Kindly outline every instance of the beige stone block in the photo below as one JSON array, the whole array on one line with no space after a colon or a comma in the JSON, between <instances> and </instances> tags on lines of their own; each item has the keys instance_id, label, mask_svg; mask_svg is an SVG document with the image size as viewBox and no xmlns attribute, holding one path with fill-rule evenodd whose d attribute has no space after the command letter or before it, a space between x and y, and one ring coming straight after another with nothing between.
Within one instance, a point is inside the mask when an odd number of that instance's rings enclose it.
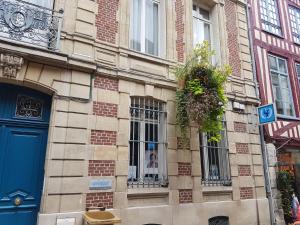
<instances>
[{"instance_id":1,"label":"beige stone block","mask_svg":"<svg viewBox=\"0 0 300 225\"><path fill-rule=\"evenodd\" d=\"M81 9L91 12L97 12L98 6L97 8L97 3L93 1L88 1L88 2L84 0L78 0L78 8Z\"/></svg>"},{"instance_id":2,"label":"beige stone block","mask_svg":"<svg viewBox=\"0 0 300 225\"><path fill-rule=\"evenodd\" d=\"M114 192L114 208L121 209L126 209L128 207L128 203L127 194L126 192Z\"/></svg>"},{"instance_id":3,"label":"beige stone block","mask_svg":"<svg viewBox=\"0 0 300 225\"><path fill-rule=\"evenodd\" d=\"M66 131L66 141L70 143L86 143L87 141L87 130L83 129L78 129L68 128Z\"/></svg>"},{"instance_id":4,"label":"beige stone block","mask_svg":"<svg viewBox=\"0 0 300 225\"><path fill-rule=\"evenodd\" d=\"M239 180L240 187L254 187L255 185L254 186L254 181L253 177L249 176L241 176L240 175Z\"/></svg>"},{"instance_id":5,"label":"beige stone block","mask_svg":"<svg viewBox=\"0 0 300 225\"><path fill-rule=\"evenodd\" d=\"M117 145L120 146L124 146L124 147L129 145L129 133L118 133L117 136Z\"/></svg>"},{"instance_id":6,"label":"beige stone block","mask_svg":"<svg viewBox=\"0 0 300 225\"><path fill-rule=\"evenodd\" d=\"M244 143L249 143L249 135L246 133L239 133L237 136L236 132L228 132L228 140L229 142Z\"/></svg>"},{"instance_id":7,"label":"beige stone block","mask_svg":"<svg viewBox=\"0 0 300 225\"><path fill-rule=\"evenodd\" d=\"M38 81L42 71L43 66L42 64L34 63L30 62L28 65L25 77L26 79L34 81Z\"/></svg>"},{"instance_id":8,"label":"beige stone block","mask_svg":"<svg viewBox=\"0 0 300 225\"><path fill-rule=\"evenodd\" d=\"M61 75L61 81L68 82L66 83L71 83L71 70L62 70Z\"/></svg>"},{"instance_id":9,"label":"beige stone block","mask_svg":"<svg viewBox=\"0 0 300 225\"><path fill-rule=\"evenodd\" d=\"M117 159L120 160L128 160L129 158L129 147L125 147L119 146L117 149Z\"/></svg>"},{"instance_id":10,"label":"beige stone block","mask_svg":"<svg viewBox=\"0 0 300 225\"><path fill-rule=\"evenodd\" d=\"M153 97L154 95L154 87L155 86L146 84L145 87L145 96Z\"/></svg>"},{"instance_id":11,"label":"beige stone block","mask_svg":"<svg viewBox=\"0 0 300 225\"><path fill-rule=\"evenodd\" d=\"M231 172L231 176L233 177L237 177L238 175L238 166L236 165L232 165L230 166Z\"/></svg>"},{"instance_id":12,"label":"beige stone block","mask_svg":"<svg viewBox=\"0 0 300 225\"><path fill-rule=\"evenodd\" d=\"M86 59L86 58L90 59L94 57L94 52L93 45L77 41L75 42L74 43L74 49L73 47L74 55L76 55L78 57ZM92 30L88 31L87 30L87 35L88 35L92 36L95 28L90 25L88 27ZM76 28L74 29L80 29L81 26L83 26L82 21L79 25L77 20L76 24ZM83 29L88 29L87 27L83 27Z\"/></svg>"},{"instance_id":13,"label":"beige stone block","mask_svg":"<svg viewBox=\"0 0 300 225\"><path fill-rule=\"evenodd\" d=\"M115 104L119 104L119 93L115 91L106 90L102 89L97 89L97 101L102 102Z\"/></svg>"},{"instance_id":14,"label":"beige stone block","mask_svg":"<svg viewBox=\"0 0 300 225\"><path fill-rule=\"evenodd\" d=\"M192 199L193 197L192 201L193 199L193 203L199 203L203 202L203 198L202 191L200 190L194 189L193 192Z\"/></svg>"},{"instance_id":15,"label":"beige stone block","mask_svg":"<svg viewBox=\"0 0 300 225\"><path fill-rule=\"evenodd\" d=\"M47 86L51 87L53 83L53 80L60 80L61 72L61 70L57 67L48 66L44 66L43 70L40 77L39 82Z\"/></svg>"},{"instance_id":16,"label":"beige stone block","mask_svg":"<svg viewBox=\"0 0 300 225\"><path fill-rule=\"evenodd\" d=\"M86 177L63 177L62 180L61 193L85 193L88 189L89 183ZM77 185L74 185L75 184Z\"/></svg>"},{"instance_id":17,"label":"beige stone block","mask_svg":"<svg viewBox=\"0 0 300 225\"><path fill-rule=\"evenodd\" d=\"M178 174L178 163L168 163L168 175L171 176L177 176Z\"/></svg>"},{"instance_id":18,"label":"beige stone block","mask_svg":"<svg viewBox=\"0 0 300 225\"><path fill-rule=\"evenodd\" d=\"M261 166L254 165L253 168L253 175L262 176L263 176L263 167Z\"/></svg>"},{"instance_id":19,"label":"beige stone block","mask_svg":"<svg viewBox=\"0 0 300 225\"><path fill-rule=\"evenodd\" d=\"M168 148L173 149L177 149L177 137L168 137L167 140L168 144Z\"/></svg>"},{"instance_id":20,"label":"beige stone block","mask_svg":"<svg viewBox=\"0 0 300 225\"><path fill-rule=\"evenodd\" d=\"M75 112L79 113L88 114L89 112L89 107L92 105L89 103L81 103L83 102L70 101L69 106L69 111L71 112Z\"/></svg>"},{"instance_id":21,"label":"beige stone block","mask_svg":"<svg viewBox=\"0 0 300 225\"><path fill-rule=\"evenodd\" d=\"M57 95L64 96L70 96L70 92L71 86L69 83L57 81L54 81L53 84L53 89L55 89L57 93Z\"/></svg>"},{"instance_id":22,"label":"beige stone block","mask_svg":"<svg viewBox=\"0 0 300 225\"><path fill-rule=\"evenodd\" d=\"M71 84L70 95L70 97L80 98L85 99L89 99L90 91L90 87L88 86L84 86L75 84Z\"/></svg>"},{"instance_id":23,"label":"beige stone block","mask_svg":"<svg viewBox=\"0 0 300 225\"><path fill-rule=\"evenodd\" d=\"M84 21L93 25L95 22L95 16L94 12L86 11L88 10L83 10L79 8L77 10L77 15L76 15L78 20L83 21Z\"/></svg>"},{"instance_id":24,"label":"beige stone block","mask_svg":"<svg viewBox=\"0 0 300 225\"><path fill-rule=\"evenodd\" d=\"M45 189L47 191L44 193L52 194L56 194L61 193L62 185L62 178L58 177L48 177L47 180L47 185Z\"/></svg>"},{"instance_id":25,"label":"beige stone block","mask_svg":"<svg viewBox=\"0 0 300 225\"><path fill-rule=\"evenodd\" d=\"M266 198L266 194L265 187L258 187L260 188L256 188L256 197L259 198ZM254 194L255 196L255 191Z\"/></svg>"},{"instance_id":26,"label":"beige stone block","mask_svg":"<svg viewBox=\"0 0 300 225\"><path fill-rule=\"evenodd\" d=\"M127 81L123 80L119 80L119 92L126 93L128 94L131 93L132 89L133 89L134 83Z\"/></svg>"},{"instance_id":27,"label":"beige stone block","mask_svg":"<svg viewBox=\"0 0 300 225\"><path fill-rule=\"evenodd\" d=\"M97 116L95 115L88 115L88 129L91 130L97 130L96 128L97 120Z\"/></svg>"},{"instance_id":28,"label":"beige stone block","mask_svg":"<svg viewBox=\"0 0 300 225\"><path fill-rule=\"evenodd\" d=\"M116 176L126 176L126 177L128 176L129 162L130 161L125 160L127 161L123 160L125 161L121 160L123 161L116 161Z\"/></svg>"},{"instance_id":29,"label":"beige stone block","mask_svg":"<svg viewBox=\"0 0 300 225\"><path fill-rule=\"evenodd\" d=\"M130 133L130 124L129 120L125 119L119 119L118 123L119 125L118 124L118 129L120 133Z\"/></svg>"},{"instance_id":30,"label":"beige stone block","mask_svg":"<svg viewBox=\"0 0 300 225\"><path fill-rule=\"evenodd\" d=\"M169 189L172 190L178 190L178 177L176 176L169 176L168 180L169 178Z\"/></svg>"},{"instance_id":31,"label":"beige stone block","mask_svg":"<svg viewBox=\"0 0 300 225\"><path fill-rule=\"evenodd\" d=\"M192 169L191 173L192 171L192 176L201 176L201 165L198 163L192 163Z\"/></svg>"},{"instance_id":32,"label":"beige stone block","mask_svg":"<svg viewBox=\"0 0 300 225\"><path fill-rule=\"evenodd\" d=\"M54 111L55 110L64 111L68 111L69 101L60 99L54 99L52 110Z\"/></svg>"},{"instance_id":33,"label":"beige stone block","mask_svg":"<svg viewBox=\"0 0 300 225\"><path fill-rule=\"evenodd\" d=\"M96 146L95 147L94 155L93 159L96 160L116 160L117 158L117 153L116 155L117 148L116 146L98 145Z\"/></svg>"},{"instance_id":34,"label":"beige stone block","mask_svg":"<svg viewBox=\"0 0 300 225\"><path fill-rule=\"evenodd\" d=\"M130 117L129 111L130 103L130 98L129 94L125 93L120 93L120 101L118 107L118 118L129 119Z\"/></svg>"},{"instance_id":35,"label":"beige stone block","mask_svg":"<svg viewBox=\"0 0 300 225\"><path fill-rule=\"evenodd\" d=\"M191 151L187 150L178 150L178 162L183 162L190 163L192 161L191 158Z\"/></svg>"},{"instance_id":36,"label":"beige stone block","mask_svg":"<svg viewBox=\"0 0 300 225\"><path fill-rule=\"evenodd\" d=\"M167 161L170 163L177 163L178 161L178 159L177 150L169 149L167 151Z\"/></svg>"},{"instance_id":37,"label":"beige stone block","mask_svg":"<svg viewBox=\"0 0 300 225\"><path fill-rule=\"evenodd\" d=\"M190 149L193 150L199 150L200 146L199 139L199 132L198 128L192 127L191 129L190 144Z\"/></svg>"},{"instance_id":38,"label":"beige stone block","mask_svg":"<svg viewBox=\"0 0 300 225\"><path fill-rule=\"evenodd\" d=\"M66 160L68 161L63 161L63 176L87 176L87 161L76 161Z\"/></svg>"},{"instance_id":39,"label":"beige stone block","mask_svg":"<svg viewBox=\"0 0 300 225\"><path fill-rule=\"evenodd\" d=\"M168 124L167 127L167 137L176 137L176 132L177 128L176 130L176 125L172 125Z\"/></svg>"},{"instance_id":40,"label":"beige stone block","mask_svg":"<svg viewBox=\"0 0 300 225\"><path fill-rule=\"evenodd\" d=\"M88 155L87 147L86 145L70 144L64 144L52 143L50 149L49 148L50 154L50 159L87 159L89 154Z\"/></svg>"},{"instance_id":41,"label":"beige stone block","mask_svg":"<svg viewBox=\"0 0 300 225\"><path fill-rule=\"evenodd\" d=\"M66 138L67 129L65 128L54 127L52 130L51 134L52 134L50 139L51 139L52 142L65 142Z\"/></svg>"},{"instance_id":42,"label":"beige stone block","mask_svg":"<svg viewBox=\"0 0 300 225\"><path fill-rule=\"evenodd\" d=\"M167 89L162 89L162 100L167 101L174 101L175 99L175 91Z\"/></svg>"},{"instance_id":43,"label":"beige stone block","mask_svg":"<svg viewBox=\"0 0 300 225\"><path fill-rule=\"evenodd\" d=\"M62 176L63 172L63 161L61 160L47 160L46 165L47 165L46 170L47 177L48 176Z\"/></svg>"},{"instance_id":44,"label":"beige stone block","mask_svg":"<svg viewBox=\"0 0 300 225\"><path fill-rule=\"evenodd\" d=\"M81 194L75 195L75 194L73 195L62 195L61 197L60 212L67 212L82 211L84 208L83 200L83 195Z\"/></svg>"},{"instance_id":45,"label":"beige stone block","mask_svg":"<svg viewBox=\"0 0 300 225\"><path fill-rule=\"evenodd\" d=\"M265 185L265 180L263 176L254 176L255 182L256 187L264 187Z\"/></svg>"},{"instance_id":46,"label":"beige stone block","mask_svg":"<svg viewBox=\"0 0 300 225\"><path fill-rule=\"evenodd\" d=\"M178 179L178 189L193 189L193 181L192 177L186 176L179 176Z\"/></svg>"},{"instance_id":47,"label":"beige stone block","mask_svg":"<svg viewBox=\"0 0 300 225\"><path fill-rule=\"evenodd\" d=\"M99 130L114 131L118 131L118 119L113 117L109 117L97 116L96 121L96 129Z\"/></svg>"},{"instance_id":48,"label":"beige stone block","mask_svg":"<svg viewBox=\"0 0 300 225\"><path fill-rule=\"evenodd\" d=\"M159 99L160 100L161 99L162 89L163 88L154 87L154 92L153 96L155 99Z\"/></svg>"},{"instance_id":49,"label":"beige stone block","mask_svg":"<svg viewBox=\"0 0 300 225\"><path fill-rule=\"evenodd\" d=\"M255 165L262 165L263 164L262 157L261 155L252 155L253 163Z\"/></svg>"},{"instance_id":50,"label":"beige stone block","mask_svg":"<svg viewBox=\"0 0 300 225\"><path fill-rule=\"evenodd\" d=\"M60 204L61 196L59 195L46 195L48 196L43 196L43 212L46 213L55 213L59 212L60 208Z\"/></svg>"},{"instance_id":51,"label":"beige stone block","mask_svg":"<svg viewBox=\"0 0 300 225\"><path fill-rule=\"evenodd\" d=\"M93 37L95 34L95 29L94 25L86 22L80 21L76 21L75 24L75 32L86 35ZM89 56L91 57L91 55L86 55ZM77 53L79 53L78 50Z\"/></svg>"},{"instance_id":52,"label":"beige stone block","mask_svg":"<svg viewBox=\"0 0 300 225\"><path fill-rule=\"evenodd\" d=\"M52 125L56 126L67 127L68 121L68 113L64 112L55 112L54 119L54 124Z\"/></svg>"},{"instance_id":53,"label":"beige stone block","mask_svg":"<svg viewBox=\"0 0 300 225\"><path fill-rule=\"evenodd\" d=\"M167 104L167 123L170 124L176 125L176 116L175 109L176 111L175 106L175 102L173 101L168 101Z\"/></svg>"},{"instance_id":54,"label":"beige stone block","mask_svg":"<svg viewBox=\"0 0 300 225\"><path fill-rule=\"evenodd\" d=\"M202 190L202 180L201 176L196 176L198 177L192 177L193 181L193 189L196 190Z\"/></svg>"},{"instance_id":55,"label":"beige stone block","mask_svg":"<svg viewBox=\"0 0 300 225\"><path fill-rule=\"evenodd\" d=\"M240 165L251 165L252 163L251 155L247 154L237 154L237 163Z\"/></svg>"},{"instance_id":56,"label":"beige stone block","mask_svg":"<svg viewBox=\"0 0 300 225\"><path fill-rule=\"evenodd\" d=\"M145 96L145 87L144 85L135 83L134 89L132 89L130 93L132 94L130 95L141 96Z\"/></svg>"},{"instance_id":57,"label":"beige stone block","mask_svg":"<svg viewBox=\"0 0 300 225\"><path fill-rule=\"evenodd\" d=\"M178 205L179 203L179 191L177 190L173 190L169 191L169 204L172 205Z\"/></svg>"},{"instance_id":58,"label":"beige stone block","mask_svg":"<svg viewBox=\"0 0 300 225\"><path fill-rule=\"evenodd\" d=\"M68 127L81 128L88 128L88 115L73 113L69 113L68 116Z\"/></svg>"},{"instance_id":59,"label":"beige stone block","mask_svg":"<svg viewBox=\"0 0 300 225\"><path fill-rule=\"evenodd\" d=\"M116 179L116 192L127 192L128 187L127 186L127 176L117 176Z\"/></svg>"},{"instance_id":60,"label":"beige stone block","mask_svg":"<svg viewBox=\"0 0 300 225\"><path fill-rule=\"evenodd\" d=\"M78 84L90 86L91 82L91 75L87 73L82 72L73 70L72 73L72 79L71 79L73 83L77 83Z\"/></svg>"},{"instance_id":61,"label":"beige stone block","mask_svg":"<svg viewBox=\"0 0 300 225\"><path fill-rule=\"evenodd\" d=\"M194 150L196 151L191 151L192 164L193 163L200 164L201 162L200 155L200 151L198 150Z\"/></svg>"}]
</instances>

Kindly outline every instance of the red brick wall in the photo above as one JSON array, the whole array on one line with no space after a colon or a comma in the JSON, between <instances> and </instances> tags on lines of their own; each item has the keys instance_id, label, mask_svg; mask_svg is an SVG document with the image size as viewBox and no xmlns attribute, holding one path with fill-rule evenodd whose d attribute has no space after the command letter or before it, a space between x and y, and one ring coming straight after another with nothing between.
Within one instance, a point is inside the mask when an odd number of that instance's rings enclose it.
<instances>
[{"instance_id":1,"label":"red brick wall","mask_svg":"<svg viewBox=\"0 0 300 225\"><path fill-rule=\"evenodd\" d=\"M184 6L182 0L176 0L175 3L176 19L175 24L177 35L176 44L176 48L178 60L179 62L183 62L184 60L184 45L185 47L184 38L184 21L183 23L184 17Z\"/></svg>"},{"instance_id":2,"label":"red brick wall","mask_svg":"<svg viewBox=\"0 0 300 225\"><path fill-rule=\"evenodd\" d=\"M89 160L88 172L88 176L114 176L115 174L115 161L111 160Z\"/></svg>"},{"instance_id":3,"label":"red brick wall","mask_svg":"<svg viewBox=\"0 0 300 225\"><path fill-rule=\"evenodd\" d=\"M229 58L229 63L232 69L233 75L236 76L241 76L241 61L239 55L239 46L238 37L237 18L236 3L230 0L226 0L225 2L225 6L226 24L228 38Z\"/></svg>"},{"instance_id":4,"label":"red brick wall","mask_svg":"<svg viewBox=\"0 0 300 225\"><path fill-rule=\"evenodd\" d=\"M86 207L99 207L99 206L107 208L113 208L113 193L111 192L101 192L97 193L87 193L86 198Z\"/></svg>"},{"instance_id":5,"label":"red brick wall","mask_svg":"<svg viewBox=\"0 0 300 225\"><path fill-rule=\"evenodd\" d=\"M107 103L99 102L94 101L93 104L93 115L108 117L117 117L118 109L118 105L116 104Z\"/></svg>"},{"instance_id":6,"label":"red brick wall","mask_svg":"<svg viewBox=\"0 0 300 225\"><path fill-rule=\"evenodd\" d=\"M252 187L241 187L240 190L240 199L252 199L254 198L253 189Z\"/></svg>"},{"instance_id":7,"label":"red brick wall","mask_svg":"<svg viewBox=\"0 0 300 225\"><path fill-rule=\"evenodd\" d=\"M116 42L116 35L118 31L117 11L118 11L119 4L119 0L98 0L98 13L96 16L96 25L97 31L96 35L99 40L115 44Z\"/></svg>"},{"instance_id":8,"label":"red brick wall","mask_svg":"<svg viewBox=\"0 0 300 225\"><path fill-rule=\"evenodd\" d=\"M185 176L191 176L191 163L180 163L179 161L178 166L178 175Z\"/></svg>"},{"instance_id":9,"label":"red brick wall","mask_svg":"<svg viewBox=\"0 0 300 225\"><path fill-rule=\"evenodd\" d=\"M108 78L100 76L96 76L94 82L94 86L95 88L99 88L107 90L118 91L118 80Z\"/></svg>"},{"instance_id":10,"label":"red brick wall","mask_svg":"<svg viewBox=\"0 0 300 225\"><path fill-rule=\"evenodd\" d=\"M192 203L192 190L190 189L181 189L183 190L179 190L179 203Z\"/></svg>"},{"instance_id":11,"label":"red brick wall","mask_svg":"<svg viewBox=\"0 0 300 225\"><path fill-rule=\"evenodd\" d=\"M234 122L234 131L236 132L240 132L244 133L247 132L247 124L245 123L238 122Z\"/></svg>"},{"instance_id":12,"label":"red brick wall","mask_svg":"<svg viewBox=\"0 0 300 225\"><path fill-rule=\"evenodd\" d=\"M240 154L249 154L249 145L246 143L236 143L236 152Z\"/></svg>"},{"instance_id":13,"label":"red brick wall","mask_svg":"<svg viewBox=\"0 0 300 225\"><path fill-rule=\"evenodd\" d=\"M177 137L177 149L190 149L190 139L188 139L184 140L183 138L179 137Z\"/></svg>"},{"instance_id":14,"label":"red brick wall","mask_svg":"<svg viewBox=\"0 0 300 225\"><path fill-rule=\"evenodd\" d=\"M251 167L248 165L239 165L238 168L238 172L239 176L251 176Z\"/></svg>"},{"instance_id":15,"label":"red brick wall","mask_svg":"<svg viewBox=\"0 0 300 225\"><path fill-rule=\"evenodd\" d=\"M95 130L91 130L91 140L90 138L91 144L98 145L116 145L116 141L117 133L116 131L111 131Z\"/></svg>"}]
</instances>

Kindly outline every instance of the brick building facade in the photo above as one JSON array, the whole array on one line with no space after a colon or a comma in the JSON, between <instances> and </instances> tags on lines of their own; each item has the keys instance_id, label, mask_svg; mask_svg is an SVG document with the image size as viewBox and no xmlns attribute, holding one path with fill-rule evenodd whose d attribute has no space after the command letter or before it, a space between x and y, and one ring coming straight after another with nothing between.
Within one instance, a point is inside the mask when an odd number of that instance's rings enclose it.
<instances>
[{"instance_id":1,"label":"brick building facade","mask_svg":"<svg viewBox=\"0 0 300 225\"><path fill-rule=\"evenodd\" d=\"M211 224L216 220L233 225L246 224L270 225L268 203L266 196L256 110L258 104L252 72L245 1L217 0L174 0L147 1L119 0L64 0L58 0L53 6L55 10L64 9L60 35L60 47L55 51L49 51L49 46L37 46L7 39L0 42L1 54L21 58L22 63L17 68L16 77L0 73L0 84L12 84L16 86L27 87L51 96L52 101L47 143L40 151L45 151L45 170L40 203L37 208L37 225L55 225L60 218L75 218L74 225L82 224L82 215L86 208L103 206L121 218L124 225L159 224L165 225L190 224ZM197 127L191 126L189 133L189 144L185 147L176 125L175 110L175 92L177 85L172 69L179 62L184 62L191 51L195 41L208 40L217 54L212 60L217 64L230 64L234 70L225 88L229 99L225 118L226 122L222 143L211 145L206 134L200 134ZM102 190L92 188L95 181L105 181L109 186Z\"/></svg>"}]
</instances>

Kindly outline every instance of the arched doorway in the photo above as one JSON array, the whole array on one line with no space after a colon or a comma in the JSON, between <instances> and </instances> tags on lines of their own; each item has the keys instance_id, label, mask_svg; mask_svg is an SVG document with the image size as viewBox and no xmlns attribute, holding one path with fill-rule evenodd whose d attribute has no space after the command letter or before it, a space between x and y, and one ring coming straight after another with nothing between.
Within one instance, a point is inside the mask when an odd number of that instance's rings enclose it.
<instances>
[{"instance_id":1,"label":"arched doorway","mask_svg":"<svg viewBox=\"0 0 300 225\"><path fill-rule=\"evenodd\" d=\"M51 103L51 96L46 95L28 88L5 84L0 84L0 225L14 224L15 225L36 225L37 215L40 207L40 203L43 185L44 168L49 122Z\"/></svg>"}]
</instances>

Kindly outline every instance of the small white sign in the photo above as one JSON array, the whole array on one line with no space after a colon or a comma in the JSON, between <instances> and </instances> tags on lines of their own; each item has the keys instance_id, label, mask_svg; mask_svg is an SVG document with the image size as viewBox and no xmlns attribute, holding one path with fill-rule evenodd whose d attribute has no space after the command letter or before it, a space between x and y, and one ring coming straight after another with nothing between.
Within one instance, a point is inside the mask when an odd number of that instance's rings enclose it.
<instances>
[{"instance_id":1,"label":"small white sign","mask_svg":"<svg viewBox=\"0 0 300 225\"><path fill-rule=\"evenodd\" d=\"M107 179L93 179L95 180L91 180L90 183L89 188L92 190L102 190L111 189L112 187L112 181Z\"/></svg>"},{"instance_id":2,"label":"small white sign","mask_svg":"<svg viewBox=\"0 0 300 225\"><path fill-rule=\"evenodd\" d=\"M75 225L76 220L74 219L76 218L60 218L62 219L57 219L57 220L56 224L59 225Z\"/></svg>"}]
</instances>

